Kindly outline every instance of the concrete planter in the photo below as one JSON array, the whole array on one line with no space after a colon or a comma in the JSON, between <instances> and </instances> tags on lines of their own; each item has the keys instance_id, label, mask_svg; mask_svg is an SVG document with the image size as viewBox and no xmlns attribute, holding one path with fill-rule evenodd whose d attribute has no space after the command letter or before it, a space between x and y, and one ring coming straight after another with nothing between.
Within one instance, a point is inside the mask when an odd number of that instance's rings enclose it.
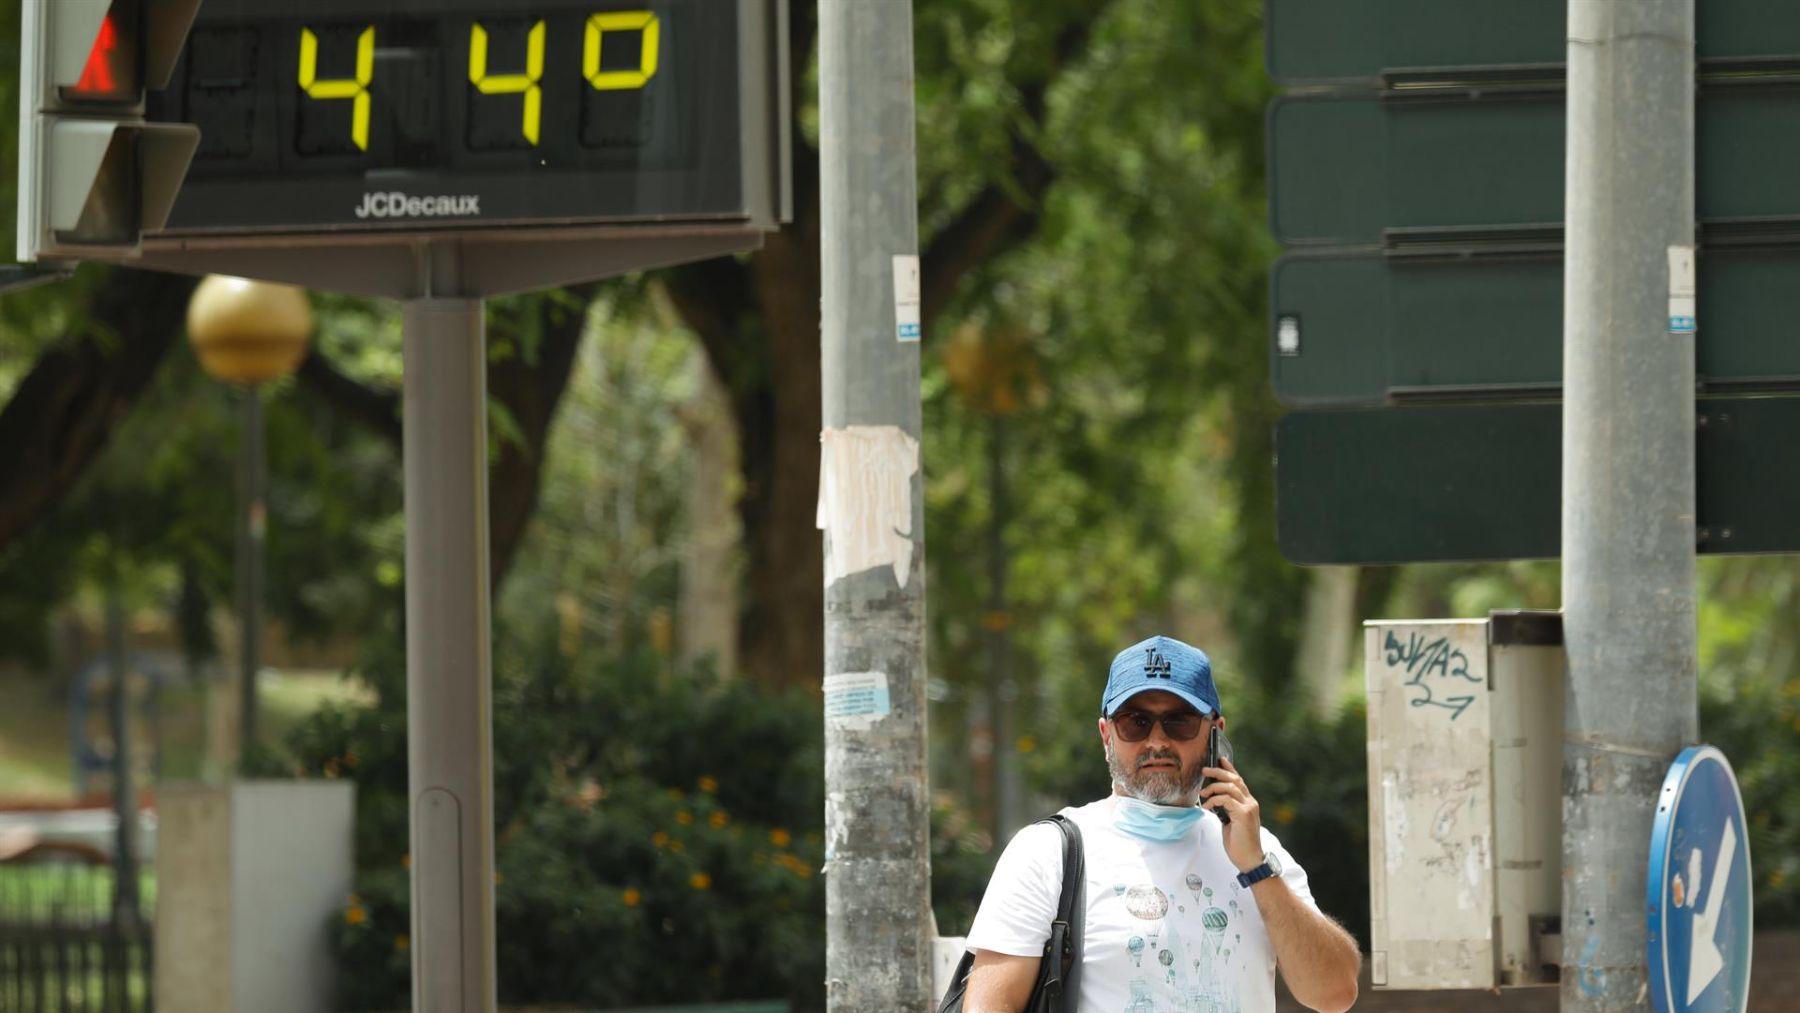
<instances>
[{"instance_id":1,"label":"concrete planter","mask_svg":"<svg viewBox=\"0 0 1800 1013\"><path fill-rule=\"evenodd\" d=\"M354 785L343 781L239 781L220 786L178 785L158 788L160 844L156 862L158 886L155 939L155 1000L157 1008L192 1013L327 1013L335 987L335 965L329 933L332 918L340 917L353 885Z\"/></svg>"}]
</instances>

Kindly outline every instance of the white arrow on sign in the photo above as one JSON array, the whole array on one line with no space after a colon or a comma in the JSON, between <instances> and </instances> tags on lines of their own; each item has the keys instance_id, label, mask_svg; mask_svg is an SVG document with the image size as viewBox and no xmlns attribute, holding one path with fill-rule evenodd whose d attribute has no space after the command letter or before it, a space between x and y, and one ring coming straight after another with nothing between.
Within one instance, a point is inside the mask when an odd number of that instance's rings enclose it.
<instances>
[{"instance_id":1,"label":"white arrow on sign","mask_svg":"<svg viewBox=\"0 0 1800 1013\"><path fill-rule=\"evenodd\" d=\"M1716 940L1725 886L1729 878L1737 844L1737 838L1734 823L1727 819L1716 860L1708 882L1705 908L1695 915L1690 944L1690 968L1688 977L1687 1004L1691 1005L1699 995L1723 969L1724 961Z\"/></svg>"}]
</instances>

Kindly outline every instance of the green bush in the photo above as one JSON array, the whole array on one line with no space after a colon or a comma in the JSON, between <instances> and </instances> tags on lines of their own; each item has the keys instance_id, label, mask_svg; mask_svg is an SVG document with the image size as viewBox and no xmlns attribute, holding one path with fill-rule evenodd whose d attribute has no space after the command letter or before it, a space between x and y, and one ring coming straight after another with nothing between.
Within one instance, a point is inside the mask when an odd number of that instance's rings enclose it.
<instances>
[{"instance_id":1,"label":"green bush","mask_svg":"<svg viewBox=\"0 0 1800 1013\"><path fill-rule=\"evenodd\" d=\"M505 1004L572 1003L590 1007L784 996L802 1010L822 1007L824 967L822 852L822 722L817 702L801 693L774 696L743 682L658 674L663 661L648 656L625 662L562 658L553 651L515 642L502 632L497 639L494 705L494 798L497 852L496 917L500 997ZM379 697L372 707L326 709L295 730L283 768L303 776L349 777L358 783L357 882L335 929L341 963L339 1008L382 1011L409 1006L410 964L405 716L402 660L391 645L363 666Z\"/></svg>"},{"instance_id":2,"label":"green bush","mask_svg":"<svg viewBox=\"0 0 1800 1013\"><path fill-rule=\"evenodd\" d=\"M1749 852L1754 879L1754 912L1758 931L1800 926L1800 679L1790 679L1784 684L1746 680L1738 688L1703 682L1700 708L1702 739L1720 748L1734 766L1748 819Z\"/></svg>"}]
</instances>

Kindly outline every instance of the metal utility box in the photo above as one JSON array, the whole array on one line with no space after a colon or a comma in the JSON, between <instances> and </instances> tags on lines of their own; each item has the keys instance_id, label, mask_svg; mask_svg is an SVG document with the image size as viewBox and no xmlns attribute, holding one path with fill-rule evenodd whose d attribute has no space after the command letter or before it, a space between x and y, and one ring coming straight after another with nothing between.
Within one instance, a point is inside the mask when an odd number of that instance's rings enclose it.
<instances>
[{"instance_id":1,"label":"metal utility box","mask_svg":"<svg viewBox=\"0 0 1800 1013\"><path fill-rule=\"evenodd\" d=\"M1369 780L1372 981L1376 987L1400 989L1483 989L1557 982L1555 938L1561 910L1561 763L1565 670L1560 613L1498 611L1485 620L1379 621L1365 623Z\"/></svg>"}]
</instances>

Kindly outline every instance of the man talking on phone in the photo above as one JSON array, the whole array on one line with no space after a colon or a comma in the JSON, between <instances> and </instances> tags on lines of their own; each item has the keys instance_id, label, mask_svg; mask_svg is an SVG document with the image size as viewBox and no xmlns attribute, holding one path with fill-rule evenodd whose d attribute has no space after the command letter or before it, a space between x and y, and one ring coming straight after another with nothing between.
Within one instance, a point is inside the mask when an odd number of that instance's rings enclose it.
<instances>
[{"instance_id":1,"label":"man talking on phone","mask_svg":"<svg viewBox=\"0 0 1800 1013\"><path fill-rule=\"evenodd\" d=\"M1110 797L1061 811L1081 830L1085 859L1084 928L1076 995L1066 996L1064 1009L1110 1013L1274 1013L1277 968L1296 1000L1321 1013L1341 1013L1355 1003L1360 956L1353 938L1315 906L1304 870L1261 823L1259 802L1224 750L1208 764L1209 742L1221 741L1225 723L1208 659L1202 650L1160 635L1131 646L1114 657L1103 693L1098 731L1114 788ZM997 865L966 941L974 954L964 1006L966 1011L1020 1011L1029 1000L1062 886L1063 849L1061 832L1049 824L1032 824L1015 835Z\"/></svg>"}]
</instances>

